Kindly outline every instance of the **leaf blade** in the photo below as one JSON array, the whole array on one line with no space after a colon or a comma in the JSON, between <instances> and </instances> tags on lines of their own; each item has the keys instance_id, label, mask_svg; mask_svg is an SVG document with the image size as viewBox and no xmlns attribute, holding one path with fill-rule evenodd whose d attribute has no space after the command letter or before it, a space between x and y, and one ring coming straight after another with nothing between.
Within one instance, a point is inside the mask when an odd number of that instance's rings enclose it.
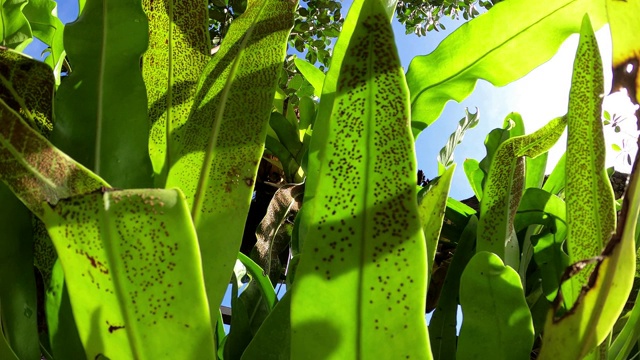
<instances>
[{"instance_id":1,"label":"leaf blade","mask_svg":"<svg viewBox=\"0 0 640 360\"><path fill-rule=\"evenodd\" d=\"M28 0L19 0L17 1L3 1L0 7L0 20L3 25L0 29L0 33L1 45L4 46L21 51L32 41L32 33L31 28L27 19L23 12L24 7L28 4Z\"/></svg>"},{"instance_id":2,"label":"leaf blade","mask_svg":"<svg viewBox=\"0 0 640 360\"><path fill-rule=\"evenodd\" d=\"M147 150L149 129L145 90L140 68L140 57L147 47L148 24L140 3L124 0L99 0L87 3L79 20L66 26L64 33L64 42L67 54L74 65L73 71L60 86L55 98L56 124L51 137L53 143L79 162L118 188L140 188L151 187L153 174Z\"/></svg>"},{"instance_id":3,"label":"leaf blade","mask_svg":"<svg viewBox=\"0 0 640 360\"><path fill-rule=\"evenodd\" d=\"M571 34L579 31L582 15L588 11L593 18L595 27L601 27L605 22L602 2L587 0L555 0L542 3L532 3L528 1L510 1L497 4L488 12L463 25L439 45L435 51L428 55L415 58L409 67L407 78L411 94L412 112L412 125L415 136L439 116L446 102L451 99L460 102L472 92L478 79L484 79L496 86L503 86L525 75L534 68L551 58L565 39ZM498 24L511 24L508 31ZM505 66L504 58L510 58L509 65ZM452 58L452 54L460 54Z\"/></svg>"},{"instance_id":4,"label":"leaf blade","mask_svg":"<svg viewBox=\"0 0 640 360\"><path fill-rule=\"evenodd\" d=\"M481 358L487 354L491 354L494 359L525 359L529 357L534 340L534 332L532 319L526 301L518 273L510 267L505 265L497 255L484 251L480 251L470 260L461 277L460 284L460 300L464 318L460 332L457 353L457 357L464 359Z\"/></svg>"},{"instance_id":5,"label":"leaf blade","mask_svg":"<svg viewBox=\"0 0 640 360\"><path fill-rule=\"evenodd\" d=\"M601 120L602 108L602 99L599 95L604 93L603 65L596 40L587 18L583 24L583 29L575 61L567 118L568 129L565 173L566 183L565 190L568 228L567 239L567 248L571 263L591 258L599 254L609 240L616 226L613 189L605 169L606 150ZM572 277L573 293L577 295L588 280L591 266ZM565 298L572 301L569 294L565 294Z\"/></svg>"},{"instance_id":6,"label":"leaf blade","mask_svg":"<svg viewBox=\"0 0 640 360\"><path fill-rule=\"evenodd\" d=\"M322 71L303 59L295 58L294 61L297 68L300 72L314 88L314 94L319 97L320 97L322 93L323 85L325 79L325 75Z\"/></svg>"},{"instance_id":7,"label":"leaf blade","mask_svg":"<svg viewBox=\"0 0 640 360\"><path fill-rule=\"evenodd\" d=\"M210 358L214 355L213 332L206 300L197 241L184 197L179 190L124 190L98 192L67 200L45 210L45 223L55 245L63 266L74 315L88 358L93 358L100 354L112 358L153 358L171 353L181 358L191 358L196 354ZM172 346L174 340L186 346ZM85 242L73 241L84 235ZM101 340L96 342L96 333Z\"/></svg>"},{"instance_id":8,"label":"leaf blade","mask_svg":"<svg viewBox=\"0 0 640 360\"><path fill-rule=\"evenodd\" d=\"M237 215L248 212L259 162L262 156L269 117L288 35L293 24L293 14L296 3L291 1L267 0L249 1L247 11L233 22L220 49L206 67L199 81L196 98L189 119L185 125L171 133L173 139L190 139L183 142L175 141L176 146L171 149L172 162L167 179L167 187L178 187L183 190L190 205L202 252L207 293L211 309L220 306L241 243L246 217ZM247 103L246 98L253 99Z\"/></svg>"},{"instance_id":9,"label":"leaf blade","mask_svg":"<svg viewBox=\"0 0 640 360\"><path fill-rule=\"evenodd\" d=\"M423 230L425 237L427 252L428 279L430 279L438 243L443 223L447 201L456 165L453 164L440 176L435 184L431 185L424 195L419 201L418 207Z\"/></svg>"},{"instance_id":10,"label":"leaf blade","mask_svg":"<svg viewBox=\"0 0 640 360\"><path fill-rule=\"evenodd\" d=\"M409 127L409 109L407 89L395 46L388 8L380 1L357 1L352 5L337 43L331 68L325 79L319 116L316 120L310 151L307 183L300 227L304 245L293 288L291 311L291 358L334 358L430 358L429 342L424 319L426 287L426 246L418 216L415 179L416 165L413 141ZM397 175L389 179L388 171L394 171ZM349 299L338 304L336 298Z\"/></svg>"},{"instance_id":11,"label":"leaf blade","mask_svg":"<svg viewBox=\"0 0 640 360\"><path fill-rule=\"evenodd\" d=\"M176 129L184 125L187 120L193 104L197 83L201 74L210 58L209 36L205 26L208 19L207 14L206 2L197 0L143 0L142 4L149 21L149 47L143 56L142 71L148 98L148 107L151 126L149 141L149 153L156 176L155 183L157 187L164 187L171 160L169 156L173 139L170 134Z\"/></svg>"},{"instance_id":12,"label":"leaf blade","mask_svg":"<svg viewBox=\"0 0 640 360\"><path fill-rule=\"evenodd\" d=\"M628 193L634 201L627 202L628 210L624 228L609 240L599 256L575 264L566 271L563 280L586 285L582 288L572 283L572 288L580 291L576 299L570 299L573 306L568 312L561 316L555 316L560 307L563 297L557 296L548 314L543 337L543 343L539 359L571 359L583 357L606 339L622 310L632 287L635 271L635 232L639 208L637 198L638 179L635 175ZM602 66L597 44L589 18L586 14L583 21L580 41L574 65L569 111L570 125L597 137L601 129L600 111L602 102L600 95L603 84ZM596 194L603 196L606 203L611 189L602 189L603 184L587 188L588 194L571 193L573 200L569 198L570 193L567 191L567 216L569 223L568 232L574 226L574 236L571 240L575 241L575 224L571 224L582 219L570 218L569 201L578 201L575 197L592 197ZM599 139L567 139L568 143L574 147L573 151L579 153L581 149L575 147L585 141L595 143L595 148L587 147L585 151L590 151L596 154L605 153L604 143ZM588 164L586 171L595 171L592 181L602 183L600 174L604 167L597 155L585 154L589 161L596 164ZM589 239L595 242L594 246L602 246L602 237L605 236L604 228L611 225L611 221L606 219L609 214L597 214L605 217L603 226ZM596 262L590 275L585 275L584 266ZM572 164L567 153L567 177L579 174L575 172L570 174L568 169ZM586 209L595 212L603 211L599 206L613 207L613 204L595 205L597 209ZM570 127L569 138L581 132L572 132ZM567 178L567 190L570 181L581 180ZM579 116L583 117L583 125L579 121ZM568 254L575 259L577 254Z\"/></svg>"},{"instance_id":13,"label":"leaf blade","mask_svg":"<svg viewBox=\"0 0 640 360\"><path fill-rule=\"evenodd\" d=\"M44 61L53 69L59 68L64 58L64 46L63 41L64 25L59 18L55 15L57 5L55 1L49 0L29 0L23 11L31 26L33 35L49 46L50 55ZM59 70L55 72L57 79L58 84L60 80Z\"/></svg>"},{"instance_id":14,"label":"leaf blade","mask_svg":"<svg viewBox=\"0 0 640 360\"><path fill-rule=\"evenodd\" d=\"M524 187L524 163L522 156L535 157L547 151L554 145L561 135L566 125L566 120L563 116L553 120L537 131L529 135L511 138L503 142L495 153L484 189L478 233L479 234L477 247L478 251L487 251L495 253L513 268L518 268L516 261L520 256L513 254L513 247L517 247L517 239L514 239L513 222ZM507 260L510 254L514 255L511 260Z\"/></svg>"},{"instance_id":15,"label":"leaf blade","mask_svg":"<svg viewBox=\"0 0 640 360\"><path fill-rule=\"evenodd\" d=\"M53 146L42 136L29 127L19 114L7 106L5 102L0 99L0 118L3 126L0 126L0 177L30 210L40 218L43 214L43 202L55 204L60 200L75 195L87 193L109 185L94 175Z\"/></svg>"}]
</instances>

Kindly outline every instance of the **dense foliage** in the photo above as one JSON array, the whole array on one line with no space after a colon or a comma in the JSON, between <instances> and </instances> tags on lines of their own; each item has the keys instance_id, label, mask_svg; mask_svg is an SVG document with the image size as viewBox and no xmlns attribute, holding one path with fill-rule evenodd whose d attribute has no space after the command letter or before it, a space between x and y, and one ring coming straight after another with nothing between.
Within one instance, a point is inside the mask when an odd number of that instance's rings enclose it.
<instances>
[{"instance_id":1,"label":"dense foliage","mask_svg":"<svg viewBox=\"0 0 640 360\"><path fill-rule=\"evenodd\" d=\"M342 2L331 0L303 0L297 10L293 29L290 35L289 45L297 51L304 54L305 59L313 64L319 63L320 70L328 67L331 56L330 50L332 44L339 35L344 19L342 11ZM479 9L490 9L497 1L456 0L450 1L409 1L398 1L396 12L397 18L405 27L407 35L413 33L419 36L424 36L430 31L437 31L445 28L439 20L443 17L471 19L479 15ZM246 11L246 0L234 0L230 1L210 0L208 5L210 21L209 32L214 45L218 45L225 35L232 21Z\"/></svg>"},{"instance_id":2,"label":"dense foliage","mask_svg":"<svg viewBox=\"0 0 640 360\"><path fill-rule=\"evenodd\" d=\"M633 358L638 351L640 307L633 293L640 203L637 157L624 196L615 197L604 161L603 115L604 69L594 31L609 23L613 41L614 88L625 87L637 104L639 97L637 22L631 16L640 12L640 0L572 0L481 2L489 10L447 37L433 53L415 58L405 75L400 64L390 20L400 10L408 27L422 34L443 15L475 16L473 2L418 3L414 14L403 5L376 0L355 0L343 20L339 3L272 0L209 3L199 0L80 0L81 18L62 26L49 0L25 0L5 4L0 10L4 23L0 55L0 359L250 359L526 359ZM467 98L480 78L499 86L515 81L552 57L571 33L579 33L567 113L528 134L518 113L506 114L503 126L486 135L484 159L468 159L458 167L452 155L467 130L478 124L479 113L467 113L453 135L422 131L438 119L447 101ZM426 183L417 175L414 141L418 135L445 144L438 157L438 177ZM464 171L479 203L476 210L448 196L455 168ZM546 177L547 152L568 129L566 154ZM49 45L44 64L20 53L34 36ZM285 57L291 42L315 53L308 61ZM231 312L220 305L231 286ZM340 28L328 64L327 46ZM286 284L286 294L278 300L276 288ZM433 310L433 317L427 326L424 313ZM457 311L464 313L459 333Z\"/></svg>"}]
</instances>

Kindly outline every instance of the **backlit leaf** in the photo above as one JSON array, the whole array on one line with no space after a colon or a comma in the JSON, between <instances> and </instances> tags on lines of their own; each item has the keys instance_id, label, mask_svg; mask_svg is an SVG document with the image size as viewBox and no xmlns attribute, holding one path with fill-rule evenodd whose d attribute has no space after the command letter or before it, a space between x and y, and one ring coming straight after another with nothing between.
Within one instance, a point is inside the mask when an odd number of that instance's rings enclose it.
<instances>
[{"instance_id":1,"label":"backlit leaf","mask_svg":"<svg viewBox=\"0 0 640 360\"><path fill-rule=\"evenodd\" d=\"M524 187L524 165L523 156L535 157L549 150L556 142L563 132L566 125L566 119L562 117L553 120L537 131L529 135L513 137L503 142L498 148L491 163L491 168L484 188L480 211L481 215L479 225L477 250L482 251L490 251L504 259L505 263L517 270L519 255L518 243L513 227L513 222Z\"/></svg>"},{"instance_id":2,"label":"backlit leaf","mask_svg":"<svg viewBox=\"0 0 640 360\"><path fill-rule=\"evenodd\" d=\"M57 11L57 2L50 0L29 0L23 11L29 22L33 32L33 35L50 47L48 50L50 55L44 61L53 69L59 67L64 59L64 46L63 41L64 25L56 15ZM58 84L60 74L58 70L56 73Z\"/></svg>"},{"instance_id":3,"label":"backlit leaf","mask_svg":"<svg viewBox=\"0 0 640 360\"><path fill-rule=\"evenodd\" d=\"M155 181L156 186L163 187L172 160L167 158L170 154L171 147L177 145L171 143L185 140L172 137L171 133L185 124L191 110L199 77L210 58L211 45L205 25L208 21L206 0L143 0L142 5L149 20L149 46L142 58L142 73L146 87L151 128L149 142L149 153L156 176Z\"/></svg>"},{"instance_id":4,"label":"backlit leaf","mask_svg":"<svg viewBox=\"0 0 640 360\"><path fill-rule=\"evenodd\" d=\"M455 169L455 163L448 168L444 172L437 180L435 184L429 184L432 185L428 189L423 189L419 194L419 212L427 248L427 252L428 272L431 273L438 243L443 223L448 196Z\"/></svg>"},{"instance_id":5,"label":"backlit leaf","mask_svg":"<svg viewBox=\"0 0 640 360\"><path fill-rule=\"evenodd\" d=\"M558 161L558 162L548 177L543 185L542 189L552 194L557 195L564 191L566 183L565 173L566 165L566 152Z\"/></svg>"},{"instance_id":6,"label":"backlit leaf","mask_svg":"<svg viewBox=\"0 0 640 360\"><path fill-rule=\"evenodd\" d=\"M465 110L466 116L460 120L455 132L451 134L447 143L440 151L437 157L439 169L449 167L453 162L453 158L455 147L462 142L466 131L475 127L479 121L479 111L477 108L475 114L470 114L466 108ZM440 170L438 175L442 175Z\"/></svg>"},{"instance_id":7,"label":"backlit leaf","mask_svg":"<svg viewBox=\"0 0 640 360\"><path fill-rule=\"evenodd\" d=\"M319 97L321 96L322 92L323 83L325 78L325 74L322 71L303 59L297 58L294 61L298 70L299 70L314 88L314 94Z\"/></svg>"},{"instance_id":8,"label":"backlit leaf","mask_svg":"<svg viewBox=\"0 0 640 360\"><path fill-rule=\"evenodd\" d=\"M531 315L524 296L524 292L518 273L509 266L504 265L500 258L494 254L484 251L479 251L469 262L461 276L460 283L460 299L463 315L463 321L458 342L457 357L461 359L478 359L483 358L488 354L494 359L528 359L530 354L534 339L534 331Z\"/></svg>"},{"instance_id":9,"label":"backlit leaf","mask_svg":"<svg viewBox=\"0 0 640 360\"><path fill-rule=\"evenodd\" d=\"M606 0L607 14L611 29L612 42L613 52L612 56L613 78L612 92L626 87L629 96L635 104L640 104L640 24L637 20L637 14L640 13L640 1L636 0L627 0L623 1L611 0ZM636 116L640 116L640 110L636 110Z\"/></svg>"},{"instance_id":10,"label":"backlit leaf","mask_svg":"<svg viewBox=\"0 0 640 360\"><path fill-rule=\"evenodd\" d=\"M258 165L263 153L267 127L289 33L292 26L295 2L276 0L250 0L246 12L232 23L219 50L205 68L198 84L196 98L188 120L185 125L174 130L170 135L174 145L168 150L171 163L166 187L177 187L183 190L190 206L203 258L205 280L209 303L212 309L217 308L222 301L241 242L247 213L251 202Z\"/></svg>"},{"instance_id":11,"label":"backlit leaf","mask_svg":"<svg viewBox=\"0 0 640 360\"><path fill-rule=\"evenodd\" d=\"M477 199L480 201L482 200L482 183L484 176L484 172L480 169L478 160L473 159L465 159L463 164L466 177Z\"/></svg>"},{"instance_id":12,"label":"backlit leaf","mask_svg":"<svg viewBox=\"0 0 640 360\"><path fill-rule=\"evenodd\" d=\"M549 301L553 301L560 285L560 280L564 271L570 263L569 258L563 247L567 232L566 217L566 206L562 199L543 190L535 188L531 188L526 190L522 197L514 223L515 231L519 232L537 223L543 227L532 236L534 252L534 259L541 272L541 284L543 292Z\"/></svg>"},{"instance_id":13,"label":"backlit leaf","mask_svg":"<svg viewBox=\"0 0 640 360\"><path fill-rule=\"evenodd\" d=\"M324 84L319 116L316 120L310 149L308 174L300 231L304 244L293 287L291 310L291 358L319 359L396 358L426 359L431 357L424 316L425 308L427 263L425 241L418 215L415 180L416 164L413 141L410 131L408 93L396 49L388 9L379 0L354 1L344 25Z\"/></svg>"},{"instance_id":14,"label":"backlit leaf","mask_svg":"<svg viewBox=\"0 0 640 360\"><path fill-rule=\"evenodd\" d=\"M409 67L407 80L411 94L412 114L412 124L414 136L436 120L449 100L462 101L472 92L478 79L483 79L497 86L503 86L524 76L536 67L550 59L568 36L579 31L582 17L585 12L589 13L596 29L606 22L604 5L601 1L589 0L552 0L541 2L522 0L499 2L490 11L462 25L442 42L435 51L427 55L414 58Z\"/></svg>"},{"instance_id":15,"label":"backlit leaf","mask_svg":"<svg viewBox=\"0 0 640 360\"><path fill-rule=\"evenodd\" d=\"M601 119L602 109L602 96L604 89L603 67L597 43L589 25L585 23L575 61L567 117L568 130L565 174L566 182L565 193L568 225L567 248L571 263L591 258L599 254L609 240L616 226L616 214L614 206L614 196L610 181L605 169L606 150ZM590 265L572 278L573 296L568 293L563 294L566 300L572 302L580 291L581 287L587 283L592 267Z\"/></svg>"},{"instance_id":16,"label":"backlit leaf","mask_svg":"<svg viewBox=\"0 0 640 360\"><path fill-rule=\"evenodd\" d=\"M2 25L0 28L0 45L21 51L32 41L32 33L31 28L27 19L23 13L23 9L29 1L27 0L5 0L0 3L0 21Z\"/></svg>"},{"instance_id":17,"label":"backlit leaf","mask_svg":"<svg viewBox=\"0 0 640 360\"><path fill-rule=\"evenodd\" d=\"M557 360L582 358L606 339L623 309L633 283L636 257L635 232L639 208L638 195L638 179L635 175L627 194L629 198L622 213L625 223L613 237L605 232L615 221L610 183L604 184L601 175L604 171L602 155L605 151L602 133L600 115L603 77L600 56L589 18L585 15L576 59L570 95L568 148L573 145L572 150L589 161L581 172L576 169L570 173L571 161L567 152L567 214L570 240L577 242L579 236L592 241L591 248L584 250L589 252L601 247L603 241L608 241L599 256L585 259L596 263L590 275L584 275L585 268L590 263L583 261L575 264L565 272L564 280L583 284L579 294L572 308L566 313L558 315L563 297L557 296L547 316L539 360L552 359ZM594 208L579 210L586 218L577 218L571 214L570 203L578 204L600 198L599 203L593 203ZM569 184L577 181L583 192L570 193ZM569 255L575 260L581 255L594 256L584 252L577 254L570 249ZM595 221L600 223L580 224L586 221ZM576 224L583 230L576 234ZM609 210L613 212L613 220L609 214ZM581 139L571 139L580 135ZM590 185L586 185L583 181L589 181ZM571 129L578 126L577 132Z\"/></svg>"},{"instance_id":18,"label":"backlit leaf","mask_svg":"<svg viewBox=\"0 0 640 360\"><path fill-rule=\"evenodd\" d=\"M125 190L121 191L100 191L62 201L52 207L45 207L44 221L55 245L63 267L76 323L88 358L93 359L100 354L112 359L141 358L165 358L169 356L183 359L198 358L212 359L214 354L213 331L206 299L202 274L199 249L185 199L179 190Z\"/></svg>"}]
</instances>

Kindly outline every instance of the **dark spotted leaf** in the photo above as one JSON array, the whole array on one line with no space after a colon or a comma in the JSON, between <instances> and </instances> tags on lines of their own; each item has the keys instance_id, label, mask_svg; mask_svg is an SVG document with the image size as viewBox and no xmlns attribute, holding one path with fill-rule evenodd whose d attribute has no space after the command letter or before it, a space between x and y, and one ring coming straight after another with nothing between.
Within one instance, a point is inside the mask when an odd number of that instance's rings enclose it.
<instances>
[{"instance_id":1,"label":"dark spotted leaf","mask_svg":"<svg viewBox=\"0 0 640 360\"><path fill-rule=\"evenodd\" d=\"M55 82L49 67L15 51L0 47L0 98L11 108L20 114L29 125L43 135L48 136L53 126L53 98Z\"/></svg>"},{"instance_id":2,"label":"dark spotted leaf","mask_svg":"<svg viewBox=\"0 0 640 360\"><path fill-rule=\"evenodd\" d=\"M189 0L143 0L142 5L149 21L149 46L142 59L142 74L146 87L151 128L149 140L149 154L156 175L154 180L157 187L164 187L170 161L167 149L183 139L172 138L170 134L186 122L192 107L198 79L210 58L211 47L207 30L203 25L207 22L207 5L205 1ZM212 11L211 14L224 14Z\"/></svg>"},{"instance_id":3,"label":"dark spotted leaf","mask_svg":"<svg viewBox=\"0 0 640 360\"><path fill-rule=\"evenodd\" d=\"M173 144L169 150L169 171L166 188L176 187L183 190L189 204L202 253L204 274L210 307L215 310L222 301L241 242L247 213L251 202L258 165L263 154L267 128L287 41L293 22L294 9L297 5L296 1L268 0L249 0L246 12L233 21L219 50L206 66L199 80L192 110L185 125L177 128L169 135Z\"/></svg>"},{"instance_id":4,"label":"dark spotted leaf","mask_svg":"<svg viewBox=\"0 0 640 360\"><path fill-rule=\"evenodd\" d=\"M277 190L270 203L265 216L256 229L256 236L257 240L255 250L257 252L256 261L262 268L265 273L269 275L273 283L278 282L280 278L281 266L278 256L281 251L288 247L290 238L287 232L283 231L287 220L290 215L298 211L304 190L304 184L290 184L284 186Z\"/></svg>"},{"instance_id":5,"label":"dark spotted leaf","mask_svg":"<svg viewBox=\"0 0 640 360\"><path fill-rule=\"evenodd\" d=\"M568 282L574 290L566 296L573 306L567 312L559 314L563 301L564 289L556 298L547 316L539 360L553 359L557 360L582 358L607 338L623 309L633 285L636 259L635 236L640 204L638 200L638 178L635 172L627 193L621 217L623 224L612 237L611 233L615 228L615 215L611 185L603 175L605 149L602 134L601 114L603 82L603 71L599 50L589 17L585 15L575 62L569 101L567 152L567 203L568 241L573 241L574 245L569 244L569 256L573 259L583 259L566 270L562 280ZM576 155L584 157L581 162L585 168L568 170L576 159ZM585 249L575 249L583 238ZM592 208L579 208L580 203L591 204ZM593 252L602 248L604 242L606 246L595 258ZM570 151L575 153L570 161ZM569 186L576 188L570 192ZM573 210L579 214L570 214ZM583 274L590 269L590 274Z\"/></svg>"},{"instance_id":6,"label":"dark spotted leaf","mask_svg":"<svg viewBox=\"0 0 640 360\"><path fill-rule=\"evenodd\" d=\"M515 269L519 268L520 251L513 225L515 215L524 190L524 156L531 157L536 157L549 150L557 141L565 129L566 120L563 116L553 120L537 131L529 135L512 137L501 144L496 151L492 161L490 170L484 186L483 197L481 204L477 251L489 251L499 256L508 265Z\"/></svg>"},{"instance_id":7,"label":"dark spotted leaf","mask_svg":"<svg viewBox=\"0 0 640 360\"><path fill-rule=\"evenodd\" d=\"M428 336L424 318L427 275L426 248L416 201L416 162L409 122L408 91L396 49L390 19L392 12L379 0L354 1L334 51L331 67L325 79L320 107L309 152L308 173L299 235L303 243L302 255L296 273L291 306L291 358L324 359L330 357L340 359L427 359L430 353Z\"/></svg>"},{"instance_id":8,"label":"dark spotted leaf","mask_svg":"<svg viewBox=\"0 0 640 360\"><path fill-rule=\"evenodd\" d=\"M60 201L57 205L44 207L44 220L61 261L78 331L88 358L93 359L100 353L112 359L141 358L164 358L168 356L184 359L196 357L207 359L214 359L213 327L210 319L202 275L199 247L184 195L178 190L124 190L120 191L101 191Z\"/></svg>"},{"instance_id":9,"label":"dark spotted leaf","mask_svg":"<svg viewBox=\"0 0 640 360\"><path fill-rule=\"evenodd\" d=\"M42 216L44 203L56 204L59 200L73 196L93 191L109 185L49 143L44 137L28 126L21 115L9 107L4 101L0 100L0 178L36 216Z\"/></svg>"}]
</instances>

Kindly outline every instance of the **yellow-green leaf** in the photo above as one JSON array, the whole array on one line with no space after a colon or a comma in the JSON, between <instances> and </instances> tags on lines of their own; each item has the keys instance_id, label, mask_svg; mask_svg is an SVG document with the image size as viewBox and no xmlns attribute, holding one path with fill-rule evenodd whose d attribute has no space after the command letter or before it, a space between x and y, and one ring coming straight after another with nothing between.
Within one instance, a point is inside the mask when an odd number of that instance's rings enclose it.
<instances>
[{"instance_id":1,"label":"yellow-green leaf","mask_svg":"<svg viewBox=\"0 0 640 360\"><path fill-rule=\"evenodd\" d=\"M461 359L481 359L490 354L489 358L499 360L528 359L534 340L534 329L530 311L527 305L519 275L514 269L504 264L500 258L494 254L484 251L479 251L468 263L460 279L460 302L463 314L463 320L457 346L457 357Z\"/></svg>"},{"instance_id":2,"label":"yellow-green leaf","mask_svg":"<svg viewBox=\"0 0 640 360\"><path fill-rule=\"evenodd\" d=\"M599 256L594 257L586 253L570 254L575 259L581 254L595 264L590 275L582 274L589 262L582 261L573 265L566 274L565 281L580 281L583 286L571 309L558 317L557 313L563 300L561 294L556 298L547 316L539 359L578 359L586 355L606 339L623 309L633 283L635 271L635 231L639 207L637 199L637 176L632 183L629 192L628 211L622 232L613 236ZM588 16L585 15L576 59L570 95L568 148L567 152L567 212L568 232L575 231L569 240L575 242L587 236L591 243L584 246L601 247L604 238L610 239L613 222L608 212L613 210L610 195L611 189L604 185L601 178L604 168L601 157L605 150L601 137L600 107L602 100L602 68L596 40ZM573 151L589 160L583 172L569 172L568 168L572 166L568 151ZM594 208L580 210L585 218L573 216L569 207L570 202L576 202L576 196L579 202L598 200L598 204L591 202ZM587 176L590 185L582 185L582 192L569 191L570 182L587 180ZM582 231L576 234L576 222ZM592 221L591 227L580 222ZM575 136L583 136L578 140L571 138ZM571 129L577 126L579 130Z\"/></svg>"},{"instance_id":3,"label":"yellow-green leaf","mask_svg":"<svg viewBox=\"0 0 640 360\"><path fill-rule=\"evenodd\" d=\"M323 84L325 78L325 74L319 69L305 60L298 58L294 60L297 68L307 80L313 86L314 90L314 94L321 97Z\"/></svg>"},{"instance_id":4,"label":"yellow-green leaf","mask_svg":"<svg viewBox=\"0 0 640 360\"><path fill-rule=\"evenodd\" d=\"M179 190L159 190L146 190L100 191L62 201L55 206L45 206L44 221L54 243L63 267L76 323L88 359L94 359L100 354L112 359L154 359L165 358L188 359L194 358L213 359L215 352L212 327L204 288L198 243L184 196Z\"/></svg>"},{"instance_id":5,"label":"yellow-green leaf","mask_svg":"<svg viewBox=\"0 0 640 360\"><path fill-rule=\"evenodd\" d=\"M22 116L8 106L4 101L0 100L0 177L30 210L38 216L43 216L43 203L56 204L59 200L76 195L84 194L109 185L53 146L41 135L27 125Z\"/></svg>"},{"instance_id":6,"label":"yellow-green leaf","mask_svg":"<svg viewBox=\"0 0 640 360\"><path fill-rule=\"evenodd\" d=\"M0 45L15 49L21 52L32 41L32 34L30 25L26 17L23 13L24 7L28 4L28 0L5 0L0 3L0 22L2 25L0 28Z\"/></svg>"},{"instance_id":7,"label":"yellow-green leaf","mask_svg":"<svg viewBox=\"0 0 640 360\"><path fill-rule=\"evenodd\" d=\"M217 308L221 302L241 243L246 217L252 196L258 165L263 153L267 127L278 78L284 57L288 36L293 24L293 16L296 2L277 0L250 0L246 12L233 22L219 50L206 67L198 84L196 98L189 119L185 125L172 131L171 136L174 145L169 151L171 163L166 187L177 187L183 190L190 206L202 253L207 294L211 308Z\"/></svg>"},{"instance_id":8,"label":"yellow-green leaf","mask_svg":"<svg viewBox=\"0 0 640 360\"><path fill-rule=\"evenodd\" d=\"M198 80L205 66L209 60L211 47L206 26L208 19L207 2L202 0L143 0L142 4L149 21L149 46L143 57L142 64L142 73L146 86L151 127L149 142L149 153L156 176L155 181L156 186L163 187L166 180L169 165L173 162L167 158L172 141L181 141L181 139L171 138L170 134L186 122L192 107Z\"/></svg>"},{"instance_id":9,"label":"yellow-green leaf","mask_svg":"<svg viewBox=\"0 0 640 360\"><path fill-rule=\"evenodd\" d=\"M483 79L497 86L503 86L524 76L536 67L549 60L568 36L579 31L582 17L586 11L591 15L596 29L606 23L604 4L601 0L549 0L543 1L513 0L499 2L487 12L461 26L452 34L442 41L436 50L427 55L414 58L409 67L407 78L411 94L413 128L414 136L436 120L449 100L463 101L473 90L478 79Z\"/></svg>"},{"instance_id":10,"label":"yellow-green leaf","mask_svg":"<svg viewBox=\"0 0 640 360\"><path fill-rule=\"evenodd\" d=\"M611 31L613 52L612 60L613 72L613 82L612 91L615 91L622 87L626 88L631 99L636 104L640 104L640 23L638 20L638 14L640 14L640 0L606 0L607 10ZM636 110L636 115L640 116L640 110Z\"/></svg>"},{"instance_id":11,"label":"yellow-green leaf","mask_svg":"<svg viewBox=\"0 0 640 360\"><path fill-rule=\"evenodd\" d=\"M52 0L30 0L23 11L29 22L34 36L50 47L45 51L50 52L45 61L54 71L58 85L60 81L60 68L64 59L64 46L63 41L64 25L57 15L57 3Z\"/></svg>"},{"instance_id":12,"label":"yellow-green leaf","mask_svg":"<svg viewBox=\"0 0 640 360\"><path fill-rule=\"evenodd\" d=\"M424 317L427 274L426 248L416 201L416 162L409 122L408 92L395 45L387 4L377 0L362 0L352 5L336 47L331 67L326 77L320 104L323 115L316 120L310 150L308 174L300 233L304 243L293 289L291 309L291 359L431 359L428 336Z\"/></svg>"},{"instance_id":13,"label":"yellow-green leaf","mask_svg":"<svg viewBox=\"0 0 640 360\"><path fill-rule=\"evenodd\" d=\"M518 269L519 249L513 226L514 219L524 188L524 163L523 156L535 157L549 150L556 142L563 132L567 122L564 116L551 121L544 127L529 135L513 137L503 142L498 148L492 160L488 177L484 187L480 211L481 215L479 224L477 250L493 252L503 259L508 266Z\"/></svg>"},{"instance_id":14,"label":"yellow-green leaf","mask_svg":"<svg viewBox=\"0 0 640 360\"><path fill-rule=\"evenodd\" d=\"M576 56L568 106L567 121L568 128L565 175L566 179L565 193L567 212L567 248L571 263L592 258L600 253L610 238L616 223L613 191L605 167L606 148L604 140L601 117L602 111L602 95L604 91L603 68L597 42L589 24L584 24L579 47ZM572 278L573 294L564 293L565 300L571 304L581 289L588 281L592 266L588 266Z\"/></svg>"},{"instance_id":15,"label":"yellow-green leaf","mask_svg":"<svg viewBox=\"0 0 640 360\"><path fill-rule=\"evenodd\" d=\"M456 165L452 163L444 172L428 189L424 189L423 197L419 201L419 212L427 248L428 271L429 277L432 269L438 242L443 223L448 196L452 180Z\"/></svg>"}]
</instances>

